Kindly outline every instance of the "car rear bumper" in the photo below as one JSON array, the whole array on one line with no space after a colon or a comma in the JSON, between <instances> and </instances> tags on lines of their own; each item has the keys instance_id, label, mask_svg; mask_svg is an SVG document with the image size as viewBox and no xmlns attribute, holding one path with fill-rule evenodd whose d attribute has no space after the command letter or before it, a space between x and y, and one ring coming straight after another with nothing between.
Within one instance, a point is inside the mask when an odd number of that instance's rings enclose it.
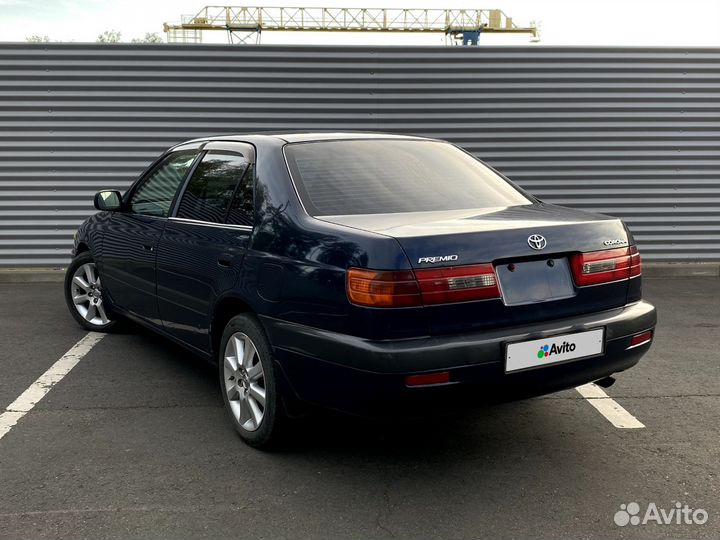
<instances>
[{"instance_id":1,"label":"car rear bumper","mask_svg":"<svg viewBox=\"0 0 720 540\"><path fill-rule=\"evenodd\" d=\"M418 402L437 395L476 400L503 400L542 394L597 380L635 365L650 347L650 343L630 348L631 336L647 330L654 330L656 323L656 310L649 302L641 301L617 309L523 326L448 336L439 336L387 341L374 341L264 317L262 321L273 345L274 355L291 387L300 399L352 412L371 412L378 407L387 410L388 400L401 408L414 408ZM602 355L515 373L505 373L505 343L536 339L605 327L605 349ZM420 387L407 387L404 380L407 375L435 371L449 371L451 382L440 385Z\"/></svg>"}]
</instances>

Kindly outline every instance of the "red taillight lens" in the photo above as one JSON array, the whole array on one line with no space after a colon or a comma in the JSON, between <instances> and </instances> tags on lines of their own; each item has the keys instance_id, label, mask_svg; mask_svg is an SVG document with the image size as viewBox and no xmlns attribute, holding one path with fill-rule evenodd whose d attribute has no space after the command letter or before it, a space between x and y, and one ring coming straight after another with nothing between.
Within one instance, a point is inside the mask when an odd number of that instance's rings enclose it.
<instances>
[{"instance_id":1,"label":"red taillight lens","mask_svg":"<svg viewBox=\"0 0 720 540\"><path fill-rule=\"evenodd\" d=\"M425 305L488 299L501 297L494 268L491 264L481 264L466 266L416 270L415 274L418 281L423 302Z\"/></svg>"},{"instance_id":2,"label":"red taillight lens","mask_svg":"<svg viewBox=\"0 0 720 540\"><path fill-rule=\"evenodd\" d=\"M371 307L405 307L501 298L494 267L490 264L468 266L426 269L411 271L380 271L352 268L347 271L346 286L348 297L353 304Z\"/></svg>"},{"instance_id":3,"label":"red taillight lens","mask_svg":"<svg viewBox=\"0 0 720 540\"><path fill-rule=\"evenodd\" d=\"M576 254L571 257L571 264L576 285L581 286L592 285L617 281L640 275L641 269L640 257L636 245L628 248L614 249Z\"/></svg>"},{"instance_id":4,"label":"red taillight lens","mask_svg":"<svg viewBox=\"0 0 720 540\"><path fill-rule=\"evenodd\" d=\"M400 307L417 306L421 304L419 289L412 271L378 271L352 268L347 271L346 287L349 300L355 304L372 307Z\"/></svg>"},{"instance_id":5,"label":"red taillight lens","mask_svg":"<svg viewBox=\"0 0 720 540\"><path fill-rule=\"evenodd\" d=\"M631 259L630 266L630 277L641 275L642 271L642 265L640 255L637 246L633 244L629 249Z\"/></svg>"}]
</instances>

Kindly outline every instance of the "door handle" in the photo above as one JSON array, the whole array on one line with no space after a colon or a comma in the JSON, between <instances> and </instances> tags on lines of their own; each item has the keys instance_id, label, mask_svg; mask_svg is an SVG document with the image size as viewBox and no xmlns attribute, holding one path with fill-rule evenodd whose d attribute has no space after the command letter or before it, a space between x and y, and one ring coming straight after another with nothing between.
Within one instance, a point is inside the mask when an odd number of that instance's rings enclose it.
<instances>
[{"instance_id":1,"label":"door handle","mask_svg":"<svg viewBox=\"0 0 720 540\"><path fill-rule=\"evenodd\" d=\"M235 237L238 241L238 245L243 246L241 247L246 247L250 239L250 234L248 233L241 233L243 234L239 234Z\"/></svg>"},{"instance_id":2,"label":"door handle","mask_svg":"<svg viewBox=\"0 0 720 540\"><path fill-rule=\"evenodd\" d=\"M231 265L233 258L234 258L232 254L228 253L225 253L218 256L217 261L219 265L228 267Z\"/></svg>"},{"instance_id":3,"label":"door handle","mask_svg":"<svg viewBox=\"0 0 720 540\"><path fill-rule=\"evenodd\" d=\"M144 242L143 247L146 251L153 252L155 248L153 243L145 243Z\"/></svg>"}]
</instances>

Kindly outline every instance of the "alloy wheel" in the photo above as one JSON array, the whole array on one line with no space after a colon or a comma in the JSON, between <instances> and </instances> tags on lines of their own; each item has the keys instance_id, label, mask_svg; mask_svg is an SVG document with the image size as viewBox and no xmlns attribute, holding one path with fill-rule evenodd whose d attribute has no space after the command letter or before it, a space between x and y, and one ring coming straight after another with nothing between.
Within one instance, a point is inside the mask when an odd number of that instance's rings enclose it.
<instances>
[{"instance_id":1,"label":"alloy wheel","mask_svg":"<svg viewBox=\"0 0 720 540\"><path fill-rule=\"evenodd\" d=\"M266 393L264 372L257 348L249 337L241 332L237 332L230 336L225 349L224 358L224 387L231 411L241 427L247 431L255 431L260 427L265 413L266 399Z\"/></svg>"},{"instance_id":2,"label":"alloy wheel","mask_svg":"<svg viewBox=\"0 0 720 540\"><path fill-rule=\"evenodd\" d=\"M104 326L112 322L108 317L104 306L100 279L95 264L91 262L79 266L74 273L70 284L72 300L76 310L88 323L99 326Z\"/></svg>"}]
</instances>

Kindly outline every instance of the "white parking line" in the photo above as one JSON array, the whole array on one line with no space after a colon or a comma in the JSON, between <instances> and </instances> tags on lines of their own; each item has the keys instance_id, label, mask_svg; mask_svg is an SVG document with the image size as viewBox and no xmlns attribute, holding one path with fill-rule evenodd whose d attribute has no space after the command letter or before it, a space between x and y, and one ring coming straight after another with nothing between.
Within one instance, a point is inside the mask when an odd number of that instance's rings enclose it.
<instances>
[{"instance_id":1,"label":"white parking line","mask_svg":"<svg viewBox=\"0 0 720 540\"><path fill-rule=\"evenodd\" d=\"M606 394L600 387L593 383L578 386L576 390L597 410L609 421L617 428L626 429L636 429L646 427L641 422Z\"/></svg>"},{"instance_id":2,"label":"white parking line","mask_svg":"<svg viewBox=\"0 0 720 540\"><path fill-rule=\"evenodd\" d=\"M14 402L10 404L0 416L0 440L5 436L18 421L38 403L52 388L58 382L73 369L84 356L103 338L105 334L90 332L80 340L22 393Z\"/></svg>"},{"instance_id":3,"label":"white parking line","mask_svg":"<svg viewBox=\"0 0 720 540\"><path fill-rule=\"evenodd\" d=\"M12 403L5 410L0 416L0 440L10 431L24 415L32 409L52 388L58 382L73 369L86 354L103 338L105 334L90 332L70 349L31 385ZM579 393L598 411L617 428L626 429L634 429L646 427L641 422L611 398L597 385L591 383L575 388Z\"/></svg>"}]
</instances>

